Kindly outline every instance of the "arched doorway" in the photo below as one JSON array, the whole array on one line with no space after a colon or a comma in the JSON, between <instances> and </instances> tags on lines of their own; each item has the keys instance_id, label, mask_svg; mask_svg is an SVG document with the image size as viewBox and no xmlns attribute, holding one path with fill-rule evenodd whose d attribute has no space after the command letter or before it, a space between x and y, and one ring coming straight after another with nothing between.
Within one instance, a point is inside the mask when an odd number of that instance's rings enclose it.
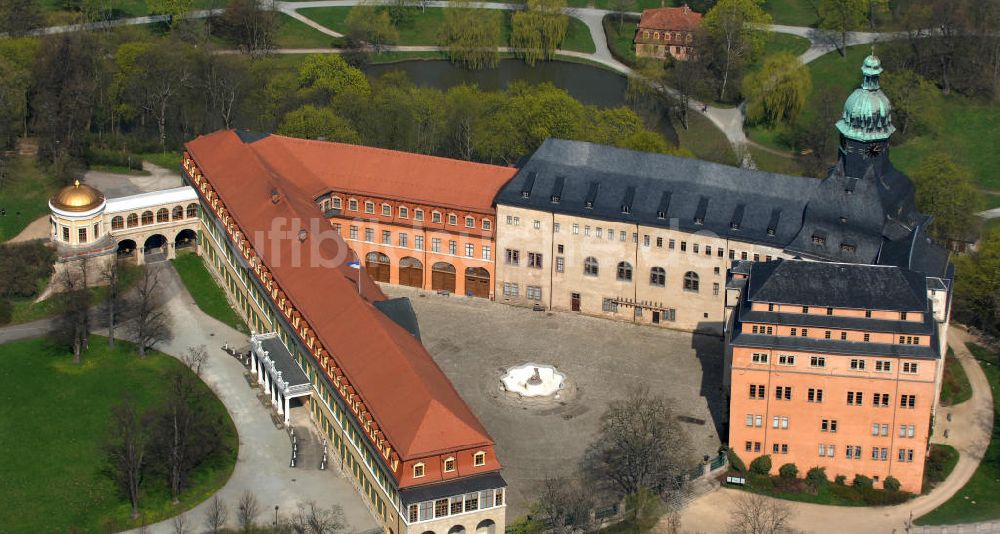
<instances>
[{"instance_id":1,"label":"arched doorway","mask_svg":"<svg viewBox=\"0 0 1000 534\"><path fill-rule=\"evenodd\" d=\"M147 262L163 260L167 258L167 253L168 241L165 236L158 234L154 234L145 240L143 248L145 261Z\"/></svg>"},{"instance_id":2,"label":"arched doorway","mask_svg":"<svg viewBox=\"0 0 1000 534\"><path fill-rule=\"evenodd\" d=\"M495 534L496 528L495 521L488 519L482 521L477 525L476 530L476 534Z\"/></svg>"},{"instance_id":3,"label":"arched doorway","mask_svg":"<svg viewBox=\"0 0 1000 534\"><path fill-rule=\"evenodd\" d=\"M117 247L117 255L118 259L135 259L137 246L136 242L130 239L125 239L118 242Z\"/></svg>"},{"instance_id":4,"label":"arched doorway","mask_svg":"<svg viewBox=\"0 0 1000 534\"><path fill-rule=\"evenodd\" d=\"M371 252L366 255L366 269L371 278L379 282L389 282L390 278L390 262L388 256L379 252Z\"/></svg>"},{"instance_id":5,"label":"arched doorway","mask_svg":"<svg viewBox=\"0 0 1000 534\"><path fill-rule=\"evenodd\" d=\"M444 262L439 262L432 265L432 289L437 290L442 290L454 292L456 287L456 272L455 267L448 263Z\"/></svg>"},{"instance_id":6,"label":"arched doorway","mask_svg":"<svg viewBox=\"0 0 1000 534\"><path fill-rule=\"evenodd\" d=\"M403 257L399 263L399 284L412 287L423 288L423 269L422 264L418 259L411 257Z\"/></svg>"},{"instance_id":7,"label":"arched doorway","mask_svg":"<svg viewBox=\"0 0 1000 534\"><path fill-rule=\"evenodd\" d=\"M175 238L175 249L178 249L194 247L197 243L197 234L191 229L184 229L179 232Z\"/></svg>"},{"instance_id":8,"label":"arched doorway","mask_svg":"<svg viewBox=\"0 0 1000 534\"><path fill-rule=\"evenodd\" d=\"M447 534L465 534L466 530L464 526L462 525L456 525L450 528Z\"/></svg>"},{"instance_id":9,"label":"arched doorway","mask_svg":"<svg viewBox=\"0 0 1000 534\"><path fill-rule=\"evenodd\" d=\"M490 274L486 269L479 267L468 267L465 272L465 290L466 294L483 298L489 298L490 292Z\"/></svg>"}]
</instances>

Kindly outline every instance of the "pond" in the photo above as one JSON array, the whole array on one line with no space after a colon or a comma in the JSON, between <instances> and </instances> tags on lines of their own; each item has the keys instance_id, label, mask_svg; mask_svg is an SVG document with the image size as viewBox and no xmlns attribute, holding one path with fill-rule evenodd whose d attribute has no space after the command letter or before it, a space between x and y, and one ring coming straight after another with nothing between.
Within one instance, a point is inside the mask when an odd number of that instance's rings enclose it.
<instances>
[{"instance_id":1,"label":"pond","mask_svg":"<svg viewBox=\"0 0 1000 534\"><path fill-rule=\"evenodd\" d=\"M444 90L465 83L478 85L481 89L491 91L503 90L513 81L520 80L533 84L549 82L585 104L601 107L616 107L626 105L625 96L627 81L624 76L605 69L584 64L559 61L538 62L533 68L520 60L504 59L495 69L469 70L443 60L413 60L387 64L368 65L364 70L368 76L374 78L391 71L403 71L415 85ZM649 127L661 132L670 142L677 144L677 135L670 122L664 118L660 109L650 111L636 110Z\"/></svg>"}]
</instances>

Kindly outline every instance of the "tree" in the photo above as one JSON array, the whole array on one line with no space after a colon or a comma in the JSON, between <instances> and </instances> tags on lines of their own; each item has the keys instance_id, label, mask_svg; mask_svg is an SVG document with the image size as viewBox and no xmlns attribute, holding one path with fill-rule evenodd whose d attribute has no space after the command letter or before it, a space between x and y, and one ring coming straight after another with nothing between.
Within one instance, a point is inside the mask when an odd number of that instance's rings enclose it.
<instances>
[{"instance_id":1,"label":"tree","mask_svg":"<svg viewBox=\"0 0 1000 534\"><path fill-rule=\"evenodd\" d=\"M73 353L73 362L77 364L81 363L81 354L87 347L90 330L90 304L91 296L87 277L89 265L89 261L85 258L74 262L64 264L63 269L59 275L57 281L60 291L57 298L58 307L60 314L56 322L57 336L61 342L68 345Z\"/></svg>"},{"instance_id":2,"label":"tree","mask_svg":"<svg viewBox=\"0 0 1000 534\"><path fill-rule=\"evenodd\" d=\"M983 197L979 191L972 173L969 169L955 162L951 155L942 152L927 155L912 176L916 190L917 205L921 211L934 217L929 229L931 235L939 240L974 241L981 219L975 214L983 209Z\"/></svg>"},{"instance_id":3,"label":"tree","mask_svg":"<svg viewBox=\"0 0 1000 534\"><path fill-rule=\"evenodd\" d=\"M789 479L793 479L797 478L798 472L797 466L793 463L787 463L780 466L779 470L779 474L782 478Z\"/></svg>"},{"instance_id":4,"label":"tree","mask_svg":"<svg viewBox=\"0 0 1000 534\"><path fill-rule=\"evenodd\" d=\"M747 493L736 498L735 507L730 516L730 534L779 534L786 531L788 524L793 516L793 512L789 506L781 501L760 495Z\"/></svg>"},{"instance_id":5,"label":"tree","mask_svg":"<svg viewBox=\"0 0 1000 534\"><path fill-rule=\"evenodd\" d=\"M174 534L186 534L189 532L188 527L188 523L186 513L181 513L173 518L172 525L174 530Z\"/></svg>"},{"instance_id":6,"label":"tree","mask_svg":"<svg viewBox=\"0 0 1000 534\"><path fill-rule=\"evenodd\" d=\"M399 33L388 10L369 4L359 4L351 8L345 20L346 34L349 39L356 43L369 43L378 54L382 51L383 46L396 43L399 39Z\"/></svg>"},{"instance_id":7,"label":"tree","mask_svg":"<svg viewBox=\"0 0 1000 534\"><path fill-rule=\"evenodd\" d=\"M40 26L43 22L43 17L39 3L34 0L4 0L0 2L0 33L8 33L14 35L24 34Z\"/></svg>"},{"instance_id":8,"label":"tree","mask_svg":"<svg viewBox=\"0 0 1000 534\"><path fill-rule=\"evenodd\" d=\"M225 130L231 128L234 118L234 114L239 105L245 97L250 81L250 73L245 62L236 57L225 55L212 55L207 58L204 72L201 78L201 82Z\"/></svg>"},{"instance_id":9,"label":"tree","mask_svg":"<svg viewBox=\"0 0 1000 534\"><path fill-rule=\"evenodd\" d=\"M241 531L248 532L253 528L255 519L260 513L260 508L256 496L249 490L245 490L239 500L237 508L237 518Z\"/></svg>"},{"instance_id":10,"label":"tree","mask_svg":"<svg viewBox=\"0 0 1000 534\"><path fill-rule=\"evenodd\" d=\"M140 357L144 357L147 349L153 348L157 344L171 338L170 321L166 311L165 300L162 293L163 289L159 282L158 268L154 266L146 266L140 276L134 295L130 303L131 320L129 324L129 331L137 347Z\"/></svg>"},{"instance_id":11,"label":"tree","mask_svg":"<svg viewBox=\"0 0 1000 534\"><path fill-rule=\"evenodd\" d=\"M462 84L449 89L445 95L445 130L448 134L445 144L449 147L448 153L465 160L472 160L475 153L474 149L477 139L482 136L486 111L486 96L477 86Z\"/></svg>"},{"instance_id":12,"label":"tree","mask_svg":"<svg viewBox=\"0 0 1000 534\"><path fill-rule=\"evenodd\" d=\"M171 46L160 46L150 43L143 43L136 48L133 56L119 59L119 65L131 59L133 65L128 65L129 76L125 79L125 94L135 106L145 114L152 116L156 123L161 151L166 152L167 132L167 121L173 111L172 105L183 89L189 85L192 78L192 64L188 48L175 43Z\"/></svg>"},{"instance_id":13,"label":"tree","mask_svg":"<svg viewBox=\"0 0 1000 534\"><path fill-rule=\"evenodd\" d=\"M621 32L623 28L625 12L635 11L636 5L635 0L609 0L608 5L608 9L616 15L618 19L618 31Z\"/></svg>"},{"instance_id":14,"label":"tree","mask_svg":"<svg viewBox=\"0 0 1000 534\"><path fill-rule=\"evenodd\" d=\"M608 483L622 495L633 495L644 487L660 495L680 490L683 483L683 475L691 454L688 438L672 412L670 401L660 396L652 396L646 387L640 387L625 399L611 402L602 416L599 436L589 447L585 456L587 471L592 473L600 480Z\"/></svg>"},{"instance_id":15,"label":"tree","mask_svg":"<svg viewBox=\"0 0 1000 534\"><path fill-rule=\"evenodd\" d=\"M956 318L964 323L981 329L995 335L1000 329L1000 229L993 229L980 240L975 251L969 254L959 255L954 258L956 269L954 297Z\"/></svg>"},{"instance_id":16,"label":"tree","mask_svg":"<svg viewBox=\"0 0 1000 534\"><path fill-rule=\"evenodd\" d=\"M278 134L307 139L316 139L356 144L361 144L361 138L348 121L337 115L328 107L318 108L312 105L305 105L286 114L277 130Z\"/></svg>"},{"instance_id":17,"label":"tree","mask_svg":"<svg viewBox=\"0 0 1000 534\"><path fill-rule=\"evenodd\" d=\"M768 475L772 467L772 460L770 455L765 454L756 458L750 463L749 470L751 473L759 475Z\"/></svg>"},{"instance_id":18,"label":"tree","mask_svg":"<svg viewBox=\"0 0 1000 534\"><path fill-rule=\"evenodd\" d=\"M210 502L208 507L205 511L205 517L204 524L207 530L212 534L218 534L225 525L228 519L228 510L224 502L216 493Z\"/></svg>"},{"instance_id":19,"label":"tree","mask_svg":"<svg viewBox=\"0 0 1000 534\"><path fill-rule=\"evenodd\" d=\"M771 23L771 17L762 9L762 0L720 0L706 15L703 21L708 35L721 57L721 64L719 99L725 100L730 76L739 71L744 65L753 61L761 53L766 42L770 37L769 33L759 29Z\"/></svg>"},{"instance_id":20,"label":"tree","mask_svg":"<svg viewBox=\"0 0 1000 534\"><path fill-rule=\"evenodd\" d=\"M334 505L329 508L321 508L313 500L305 504L299 503L296 510L292 515L289 522L290 530L295 534L338 534L347 530L347 523L340 505Z\"/></svg>"},{"instance_id":21,"label":"tree","mask_svg":"<svg viewBox=\"0 0 1000 534\"><path fill-rule=\"evenodd\" d=\"M371 88L367 78L362 71L349 65L338 54L329 54L325 55L308 55L298 70L298 80L300 88L307 94L316 91L325 91L329 98L345 92L351 89L366 96L371 94Z\"/></svg>"},{"instance_id":22,"label":"tree","mask_svg":"<svg viewBox=\"0 0 1000 534\"><path fill-rule=\"evenodd\" d=\"M40 283L49 279L54 271L54 264L57 258L56 251L43 240L29 242L0 244L0 297L5 297L25 299L38 296Z\"/></svg>"},{"instance_id":23,"label":"tree","mask_svg":"<svg viewBox=\"0 0 1000 534\"><path fill-rule=\"evenodd\" d=\"M579 481L562 478L545 478L538 500L538 509L537 518L552 526L552 531L557 534L571 534L582 530L586 532L591 525L590 512L594 505L592 492L581 486Z\"/></svg>"},{"instance_id":24,"label":"tree","mask_svg":"<svg viewBox=\"0 0 1000 534\"><path fill-rule=\"evenodd\" d=\"M131 518L139 518L140 488L146 466L146 450L149 439L147 429L146 418L139 413L134 401L130 395L125 394L120 404L113 408L109 431L109 439L104 448L109 466L116 482L129 499L131 504Z\"/></svg>"},{"instance_id":25,"label":"tree","mask_svg":"<svg viewBox=\"0 0 1000 534\"><path fill-rule=\"evenodd\" d=\"M539 59L550 60L554 57L556 50L564 39L568 26L568 18L563 12L566 6L566 0L527 0L525 11L515 11L512 17L511 45L517 55L521 57L530 65L534 65Z\"/></svg>"},{"instance_id":26,"label":"tree","mask_svg":"<svg viewBox=\"0 0 1000 534\"><path fill-rule=\"evenodd\" d=\"M503 19L501 11L488 9L472 9L469 0L452 1L444 13L444 18L439 35L439 43L447 48L450 61L471 69L492 68L499 63L499 47L503 45L501 34Z\"/></svg>"},{"instance_id":27,"label":"tree","mask_svg":"<svg viewBox=\"0 0 1000 534\"><path fill-rule=\"evenodd\" d=\"M772 127L781 122L793 122L804 107L812 88L810 71L798 58L788 53L776 53L765 58L763 66L758 70L747 75L743 82L743 93L748 101L746 112L749 122L762 123Z\"/></svg>"},{"instance_id":28,"label":"tree","mask_svg":"<svg viewBox=\"0 0 1000 534\"><path fill-rule=\"evenodd\" d=\"M109 349L114 347L115 335L115 328L117 324L118 315L122 313L123 304L120 292L121 288L121 269L120 264L115 257L103 264L100 271L100 276L106 286L106 290L104 296L104 307L107 314L108 342Z\"/></svg>"},{"instance_id":29,"label":"tree","mask_svg":"<svg viewBox=\"0 0 1000 534\"><path fill-rule=\"evenodd\" d=\"M241 52L255 58L268 53L273 49L280 26L279 16L274 7L273 0L266 0L262 2L255 0L231 0L222 16L223 27L229 38L237 44Z\"/></svg>"},{"instance_id":30,"label":"tree","mask_svg":"<svg viewBox=\"0 0 1000 534\"><path fill-rule=\"evenodd\" d=\"M194 4L193 0L149 0L150 13L168 15L172 26L176 26L179 22L181 16L192 10Z\"/></svg>"},{"instance_id":31,"label":"tree","mask_svg":"<svg viewBox=\"0 0 1000 534\"><path fill-rule=\"evenodd\" d=\"M820 28L825 30L840 33L840 41L838 45L838 50L842 56L846 56L847 33L860 27L865 21L867 10L866 0L820 0L819 6Z\"/></svg>"},{"instance_id":32,"label":"tree","mask_svg":"<svg viewBox=\"0 0 1000 534\"><path fill-rule=\"evenodd\" d=\"M27 135L28 100L32 79L32 64L37 53L37 40L26 38L0 39L0 148L12 147L18 135Z\"/></svg>"},{"instance_id":33,"label":"tree","mask_svg":"<svg viewBox=\"0 0 1000 534\"><path fill-rule=\"evenodd\" d=\"M921 133L925 132L934 133L938 131L943 127L942 104L939 89L931 82L909 69L902 69L884 73L881 78L881 86L892 103L893 122L899 129L899 133L904 136L913 129Z\"/></svg>"},{"instance_id":34,"label":"tree","mask_svg":"<svg viewBox=\"0 0 1000 534\"><path fill-rule=\"evenodd\" d=\"M807 176L824 177L828 172L836 156L837 142L836 130L830 127L839 117L842 112L843 95L831 88L823 88L810 102L808 111L799 115L793 124L792 133L792 143L797 153L801 155L800 160L803 164Z\"/></svg>"}]
</instances>

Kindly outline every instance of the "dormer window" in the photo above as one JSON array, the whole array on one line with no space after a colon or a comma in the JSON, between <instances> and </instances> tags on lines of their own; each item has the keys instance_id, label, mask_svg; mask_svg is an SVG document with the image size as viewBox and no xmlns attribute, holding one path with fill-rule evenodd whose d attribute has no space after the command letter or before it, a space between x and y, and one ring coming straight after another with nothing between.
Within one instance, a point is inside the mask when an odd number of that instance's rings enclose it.
<instances>
[{"instance_id":1,"label":"dormer window","mask_svg":"<svg viewBox=\"0 0 1000 534\"><path fill-rule=\"evenodd\" d=\"M474 217L468 216L465 219L465 227L470 228L474 228L475 226L475 221Z\"/></svg>"},{"instance_id":2,"label":"dormer window","mask_svg":"<svg viewBox=\"0 0 1000 534\"><path fill-rule=\"evenodd\" d=\"M413 478L422 478L425 474L425 467L424 463L416 463L413 467Z\"/></svg>"},{"instance_id":3,"label":"dormer window","mask_svg":"<svg viewBox=\"0 0 1000 534\"><path fill-rule=\"evenodd\" d=\"M449 214L448 219L448 224L453 226L457 225L457 215L453 214Z\"/></svg>"},{"instance_id":4,"label":"dormer window","mask_svg":"<svg viewBox=\"0 0 1000 534\"><path fill-rule=\"evenodd\" d=\"M370 201L366 201L365 204L365 213L372 214L374 213L374 203Z\"/></svg>"},{"instance_id":5,"label":"dormer window","mask_svg":"<svg viewBox=\"0 0 1000 534\"><path fill-rule=\"evenodd\" d=\"M812 237L812 244L821 246L825 246L826 240L825 236L820 235L815 233Z\"/></svg>"},{"instance_id":6,"label":"dormer window","mask_svg":"<svg viewBox=\"0 0 1000 534\"><path fill-rule=\"evenodd\" d=\"M694 224L700 225L704 224L704 218L702 217L695 217L693 220Z\"/></svg>"},{"instance_id":7,"label":"dormer window","mask_svg":"<svg viewBox=\"0 0 1000 534\"><path fill-rule=\"evenodd\" d=\"M770 236L774 236L775 234L775 229L773 228L768 228L767 231L767 235Z\"/></svg>"},{"instance_id":8,"label":"dormer window","mask_svg":"<svg viewBox=\"0 0 1000 534\"><path fill-rule=\"evenodd\" d=\"M560 196L558 195L552 195L551 198L551 202L555 204L558 204L560 201Z\"/></svg>"},{"instance_id":9,"label":"dormer window","mask_svg":"<svg viewBox=\"0 0 1000 534\"><path fill-rule=\"evenodd\" d=\"M443 468L444 472L455 472L455 457L450 457L445 459Z\"/></svg>"},{"instance_id":10,"label":"dormer window","mask_svg":"<svg viewBox=\"0 0 1000 534\"><path fill-rule=\"evenodd\" d=\"M414 210L414 220L419 221L423 221L424 217L424 213L422 209L418 208Z\"/></svg>"},{"instance_id":11,"label":"dormer window","mask_svg":"<svg viewBox=\"0 0 1000 534\"><path fill-rule=\"evenodd\" d=\"M626 205L622 205L621 208L621 212L624 214L630 214L631 210L630 206Z\"/></svg>"},{"instance_id":12,"label":"dormer window","mask_svg":"<svg viewBox=\"0 0 1000 534\"><path fill-rule=\"evenodd\" d=\"M350 199L348 202L349 210L353 211L357 211L358 209L358 201L355 199Z\"/></svg>"},{"instance_id":13,"label":"dormer window","mask_svg":"<svg viewBox=\"0 0 1000 534\"><path fill-rule=\"evenodd\" d=\"M666 218L666 213L662 211L657 211L657 218L662 220Z\"/></svg>"},{"instance_id":14,"label":"dormer window","mask_svg":"<svg viewBox=\"0 0 1000 534\"><path fill-rule=\"evenodd\" d=\"M409 211L407 207L400 206L398 210L399 216L399 218L406 219L409 215Z\"/></svg>"},{"instance_id":15,"label":"dormer window","mask_svg":"<svg viewBox=\"0 0 1000 534\"><path fill-rule=\"evenodd\" d=\"M482 229L485 231L490 231L492 227L491 222L489 219L483 219L482 222Z\"/></svg>"},{"instance_id":16,"label":"dormer window","mask_svg":"<svg viewBox=\"0 0 1000 534\"><path fill-rule=\"evenodd\" d=\"M439 212L436 211L432 212L432 222L435 223L441 223L442 221L442 214Z\"/></svg>"},{"instance_id":17,"label":"dormer window","mask_svg":"<svg viewBox=\"0 0 1000 534\"><path fill-rule=\"evenodd\" d=\"M841 243L840 248L841 252L849 253L853 253L857 250L854 244Z\"/></svg>"},{"instance_id":18,"label":"dormer window","mask_svg":"<svg viewBox=\"0 0 1000 534\"><path fill-rule=\"evenodd\" d=\"M485 458L486 454L483 450L475 453L474 458L474 465L478 467L479 466L485 466Z\"/></svg>"},{"instance_id":19,"label":"dormer window","mask_svg":"<svg viewBox=\"0 0 1000 534\"><path fill-rule=\"evenodd\" d=\"M522 191L521 193L521 197L526 199L529 198L530 194L530 192L528 191Z\"/></svg>"},{"instance_id":20,"label":"dormer window","mask_svg":"<svg viewBox=\"0 0 1000 534\"><path fill-rule=\"evenodd\" d=\"M332 197L332 207L335 209L342 209L342 201L340 197Z\"/></svg>"}]
</instances>

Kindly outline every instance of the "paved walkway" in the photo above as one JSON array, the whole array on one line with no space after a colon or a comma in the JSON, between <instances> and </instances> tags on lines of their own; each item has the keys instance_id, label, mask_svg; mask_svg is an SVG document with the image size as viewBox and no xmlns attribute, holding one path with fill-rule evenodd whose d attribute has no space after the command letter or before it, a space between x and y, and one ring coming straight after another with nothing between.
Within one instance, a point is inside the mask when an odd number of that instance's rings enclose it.
<instances>
[{"instance_id":1,"label":"paved walkway","mask_svg":"<svg viewBox=\"0 0 1000 534\"><path fill-rule=\"evenodd\" d=\"M933 510L949 499L964 486L977 468L989 442L993 424L993 403L990 385L981 369L964 344L970 339L966 332L953 326L949 331L950 344L966 372L973 389L972 399L957 406L939 409L935 431L931 441L935 443L946 443L959 450L960 458L950 477L928 494L896 506L886 507L847 508L783 501L795 512L790 527L805 532L831 532L900 533L905 531L906 523L911 517L915 519ZM681 513L683 529L705 532L725 532L737 498L746 492L732 489L721 489L716 492L692 501ZM1000 530L967 530L981 527L964 524L959 531L958 526L942 527L924 527L910 532L944 533L961 532L996 532ZM945 429L949 430L949 438L942 437ZM666 532L666 526L661 524L659 530ZM951 413L951 422L947 421L947 413Z\"/></svg>"},{"instance_id":2,"label":"paved walkway","mask_svg":"<svg viewBox=\"0 0 1000 534\"><path fill-rule=\"evenodd\" d=\"M981 218L989 220L989 219L1000 218L1000 208L995 208L987 210L977 213Z\"/></svg>"}]
</instances>

